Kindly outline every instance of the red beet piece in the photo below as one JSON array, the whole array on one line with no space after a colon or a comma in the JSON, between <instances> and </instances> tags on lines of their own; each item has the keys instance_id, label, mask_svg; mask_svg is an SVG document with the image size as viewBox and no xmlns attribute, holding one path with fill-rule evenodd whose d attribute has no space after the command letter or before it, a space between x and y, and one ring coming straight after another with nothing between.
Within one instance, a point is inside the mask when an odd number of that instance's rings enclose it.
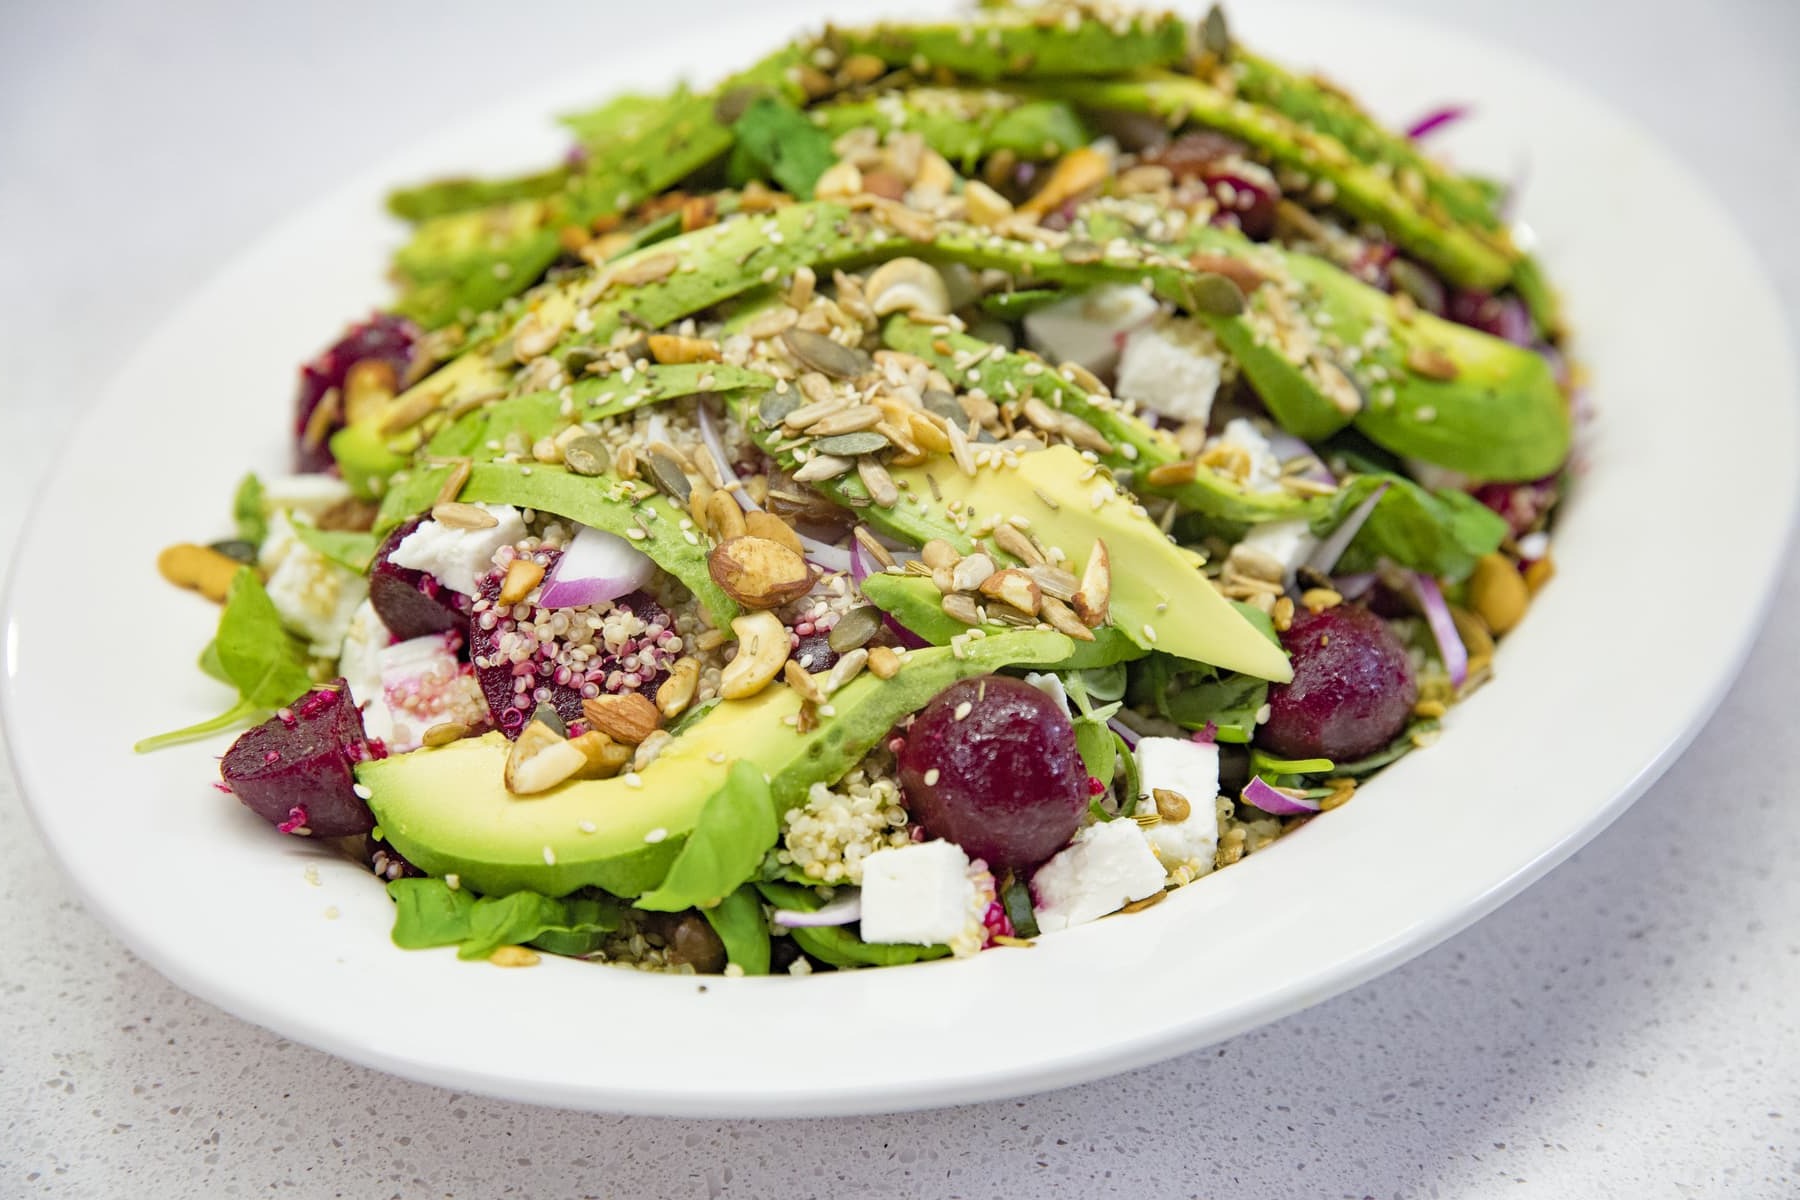
<instances>
[{"instance_id":1,"label":"red beet piece","mask_svg":"<svg viewBox=\"0 0 1800 1200\"><path fill-rule=\"evenodd\" d=\"M327 471L334 463L327 444L328 435L344 425L341 412L325 425L322 436L310 439L306 436L316 409L332 389L342 390L350 368L362 360L379 359L393 367L397 378L404 378L420 331L404 318L379 313L366 322L351 326L338 341L301 368L295 408L295 469L303 473Z\"/></svg>"},{"instance_id":2,"label":"red beet piece","mask_svg":"<svg viewBox=\"0 0 1800 1200\"><path fill-rule=\"evenodd\" d=\"M418 517L400 525L388 537L376 553L370 574L370 600L382 622L400 641L452 630L467 637L471 598L445 586L432 574L399 566L391 561L391 555L405 538L422 524L424 518Z\"/></svg>"},{"instance_id":3,"label":"red beet piece","mask_svg":"<svg viewBox=\"0 0 1800 1200\"><path fill-rule=\"evenodd\" d=\"M285 832L338 838L367 832L375 825L367 805L355 794L354 764L380 756L364 733L360 711L353 702L342 678L306 694L274 717L240 735L221 761L221 775L228 788L246 807Z\"/></svg>"},{"instance_id":4,"label":"red beet piece","mask_svg":"<svg viewBox=\"0 0 1800 1200\"><path fill-rule=\"evenodd\" d=\"M1061 849L1077 831L1088 803L1087 773L1080 759L1070 718L1054 700L1028 683L1004 676L990 675L960 681L942 691L913 722L900 753L900 778L911 815L929 836L946 838L996 869L1034 867Z\"/></svg>"},{"instance_id":5,"label":"red beet piece","mask_svg":"<svg viewBox=\"0 0 1800 1200\"><path fill-rule=\"evenodd\" d=\"M1270 719L1257 729L1257 745L1280 756L1294 758L1324 757L1341 762L1365 757L1386 745L1403 730L1417 697L1417 686L1404 645L1383 620L1358 605L1342 605L1315 613L1301 612L1281 639L1293 659L1294 680L1270 688Z\"/></svg>"}]
</instances>

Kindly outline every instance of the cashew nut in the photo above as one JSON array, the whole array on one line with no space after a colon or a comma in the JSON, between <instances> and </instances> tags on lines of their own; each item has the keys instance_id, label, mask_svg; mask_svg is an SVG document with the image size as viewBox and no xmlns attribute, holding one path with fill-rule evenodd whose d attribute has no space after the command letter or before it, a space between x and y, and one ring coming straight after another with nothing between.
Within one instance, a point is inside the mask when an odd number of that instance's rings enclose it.
<instances>
[{"instance_id":1,"label":"cashew nut","mask_svg":"<svg viewBox=\"0 0 1800 1200\"><path fill-rule=\"evenodd\" d=\"M737 617L731 623L739 645L737 654L722 670L720 684L720 697L731 700L754 696L773 681L788 660L791 645L787 629L772 612L760 611Z\"/></svg>"}]
</instances>

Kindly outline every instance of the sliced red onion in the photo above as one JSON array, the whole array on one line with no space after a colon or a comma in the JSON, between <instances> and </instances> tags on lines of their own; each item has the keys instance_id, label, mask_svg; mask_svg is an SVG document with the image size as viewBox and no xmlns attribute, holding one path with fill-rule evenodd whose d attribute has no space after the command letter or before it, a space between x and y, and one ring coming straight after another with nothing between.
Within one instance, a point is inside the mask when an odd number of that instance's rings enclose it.
<instances>
[{"instance_id":1,"label":"sliced red onion","mask_svg":"<svg viewBox=\"0 0 1800 1200\"><path fill-rule=\"evenodd\" d=\"M1267 813L1280 816L1292 816L1316 813L1321 810L1321 801L1294 797L1272 786L1259 776L1253 776L1241 792L1242 800Z\"/></svg>"},{"instance_id":2,"label":"sliced red onion","mask_svg":"<svg viewBox=\"0 0 1800 1200\"><path fill-rule=\"evenodd\" d=\"M1361 573L1337 576L1333 578L1334 587L1345 600L1355 601L1360 599L1371 591L1378 581L1379 575L1374 572Z\"/></svg>"},{"instance_id":3,"label":"sliced red onion","mask_svg":"<svg viewBox=\"0 0 1800 1200\"><path fill-rule=\"evenodd\" d=\"M1446 105L1427 114L1416 121L1405 130L1406 136L1414 140L1423 139L1434 132L1467 116L1470 110L1466 105Z\"/></svg>"},{"instance_id":4,"label":"sliced red onion","mask_svg":"<svg viewBox=\"0 0 1800 1200\"><path fill-rule=\"evenodd\" d=\"M902 624L893 615L884 613L883 618L884 624L904 649L913 650L930 648L932 643Z\"/></svg>"},{"instance_id":5,"label":"sliced red onion","mask_svg":"<svg viewBox=\"0 0 1800 1200\"><path fill-rule=\"evenodd\" d=\"M854 573L855 550L834 546L802 534L796 534L804 549L806 559L828 572Z\"/></svg>"},{"instance_id":6,"label":"sliced red onion","mask_svg":"<svg viewBox=\"0 0 1800 1200\"><path fill-rule=\"evenodd\" d=\"M744 511L760 511L761 507L749 495L732 465L707 405L701 402L698 406L698 425L703 442L715 461L721 480L726 484L729 492Z\"/></svg>"},{"instance_id":7,"label":"sliced red onion","mask_svg":"<svg viewBox=\"0 0 1800 1200\"><path fill-rule=\"evenodd\" d=\"M823 927L849 924L860 919L862 909L859 889L846 889L845 892L816 910L776 909L771 916L773 923L790 928Z\"/></svg>"},{"instance_id":8,"label":"sliced red onion","mask_svg":"<svg viewBox=\"0 0 1800 1200\"><path fill-rule=\"evenodd\" d=\"M1466 649L1457 632L1448 606L1435 580L1424 573L1414 573L1415 588L1421 608L1437 644L1446 669L1454 686L1460 688L1467 678L1468 661Z\"/></svg>"},{"instance_id":9,"label":"sliced red onion","mask_svg":"<svg viewBox=\"0 0 1800 1200\"><path fill-rule=\"evenodd\" d=\"M1129 749L1135 750L1142 736L1115 716L1107 721L1108 727L1120 737Z\"/></svg>"},{"instance_id":10,"label":"sliced red onion","mask_svg":"<svg viewBox=\"0 0 1800 1200\"><path fill-rule=\"evenodd\" d=\"M651 559L633 547L627 539L599 529L582 526L550 571L540 591L538 603L547 609L583 607L613 600L642 587L652 579L656 568Z\"/></svg>"},{"instance_id":11,"label":"sliced red onion","mask_svg":"<svg viewBox=\"0 0 1800 1200\"><path fill-rule=\"evenodd\" d=\"M851 577L854 583L860 586L870 573L864 558L859 541L853 536L850 542L849 551L850 565L849 569Z\"/></svg>"},{"instance_id":12,"label":"sliced red onion","mask_svg":"<svg viewBox=\"0 0 1800 1200\"><path fill-rule=\"evenodd\" d=\"M1217 723L1209 719L1201 729L1193 733L1191 740L1197 744L1210 746L1216 744Z\"/></svg>"},{"instance_id":13,"label":"sliced red onion","mask_svg":"<svg viewBox=\"0 0 1800 1200\"><path fill-rule=\"evenodd\" d=\"M1342 520L1330 535L1326 537L1306 560L1305 566L1323 575L1328 575L1375 509L1389 485L1384 483L1379 486Z\"/></svg>"}]
</instances>

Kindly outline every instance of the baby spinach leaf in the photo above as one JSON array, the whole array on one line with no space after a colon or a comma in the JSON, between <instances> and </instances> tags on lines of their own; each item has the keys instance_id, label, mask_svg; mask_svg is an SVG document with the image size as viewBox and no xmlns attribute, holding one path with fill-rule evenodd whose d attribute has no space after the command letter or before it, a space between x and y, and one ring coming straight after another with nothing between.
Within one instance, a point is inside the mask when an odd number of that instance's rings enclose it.
<instances>
[{"instance_id":1,"label":"baby spinach leaf","mask_svg":"<svg viewBox=\"0 0 1800 1200\"><path fill-rule=\"evenodd\" d=\"M366 572L379 544L373 532L322 530L304 520L295 519L290 523L297 539L302 543L327 559L359 574Z\"/></svg>"},{"instance_id":2,"label":"baby spinach leaf","mask_svg":"<svg viewBox=\"0 0 1800 1200\"><path fill-rule=\"evenodd\" d=\"M260 546L267 533L267 521L264 505L264 488L258 476L252 473L245 475L234 494L233 513L240 539Z\"/></svg>"},{"instance_id":3,"label":"baby spinach leaf","mask_svg":"<svg viewBox=\"0 0 1800 1200\"><path fill-rule=\"evenodd\" d=\"M1123 769L1120 816L1131 816L1135 811L1141 792L1141 777L1135 753L1122 736L1114 732L1116 760Z\"/></svg>"},{"instance_id":4,"label":"baby spinach leaf","mask_svg":"<svg viewBox=\"0 0 1800 1200\"><path fill-rule=\"evenodd\" d=\"M434 878L410 878L391 881L387 890L397 905L392 941L408 950L458 944L460 959L484 959L501 945L536 945L552 953L579 956L597 949L607 934L618 928L621 917L619 906L608 899L588 897L550 898L534 892L521 892L499 897L479 897Z\"/></svg>"},{"instance_id":5,"label":"baby spinach leaf","mask_svg":"<svg viewBox=\"0 0 1800 1200\"><path fill-rule=\"evenodd\" d=\"M942 957L950 953L949 947L940 945L875 944L865 943L845 926L792 928L789 933L797 946L811 956L838 968L895 965ZM779 908L814 911L825 903L812 888L780 883L760 882L755 885L769 903Z\"/></svg>"},{"instance_id":6,"label":"baby spinach leaf","mask_svg":"<svg viewBox=\"0 0 1800 1200\"><path fill-rule=\"evenodd\" d=\"M1035 912L1028 883L1009 870L999 884L999 895L1006 915L1013 928L1015 936L1028 939L1039 936L1040 930L1035 919Z\"/></svg>"},{"instance_id":7,"label":"baby spinach leaf","mask_svg":"<svg viewBox=\"0 0 1800 1200\"><path fill-rule=\"evenodd\" d=\"M660 887L637 898L634 905L643 910L673 912L717 902L756 875L766 853L780 837L769 783L757 766L741 759L733 765L725 783L703 805L696 826L677 855Z\"/></svg>"},{"instance_id":8,"label":"baby spinach leaf","mask_svg":"<svg viewBox=\"0 0 1800 1200\"><path fill-rule=\"evenodd\" d=\"M201 670L239 690L239 702L215 718L138 741L133 751L144 753L221 732L292 701L310 689L313 682L306 668L307 658L301 645L288 633L254 570L245 566L234 575L213 642L201 653Z\"/></svg>"},{"instance_id":9,"label":"baby spinach leaf","mask_svg":"<svg viewBox=\"0 0 1800 1200\"><path fill-rule=\"evenodd\" d=\"M763 975L769 972L771 951L769 931L760 896L753 885L745 884L728 895L717 905L699 910L725 946L728 962L738 965L747 975Z\"/></svg>"},{"instance_id":10,"label":"baby spinach leaf","mask_svg":"<svg viewBox=\"0 0 1800 1200\"><path fill-rule=\"evenodd\" d=\"M1382 559L1455 582L1471 573L1478 558L1496 550L1508 531L1505 521L1472 496L1455 490L1430 491L1399 475L1380 473L1352 477L1331 498L1330 504L1311 524L1316 533L1326 534L1377 489L1387 484L1387 489L1338 563L1339 572L1371 571Z\"/></svg>"},{"instance_id":11,"label":"baby spinach leaf","mask_svg":"<svg viewBox=\"0 0 1800 1200\"><path fill-rule=\"evenodd\" d=\"M1075 723L1077 749L1089 775L1099 780L1103 787L1110 787L1116 771L1117 754L1113 732L1104 722L1083 719Z\"/></svg>"},{"instance_id":12,"label":"baby spinach leaf","mask_svg":"<svg viewBox=\"0 0 1800 1200\"><path fill-rule=\"evenodd\" d=\"M1209 723L1214 724L1216 741L1230 743L1247 743L1254 732L1257 713L1267 701L1268 685L1266 681L1157 653L1142 661L1134 671L1131 692L1134 706L1147 706L1159 716L1191 730L1201 730Z\"/></svg>"},{"instance_id":13,"label":"baby spinach leaf","mask_svg":"<svg viewBox=\"0 0 1800 1200\"><path fill-rule=\"evenodd\" d=\"M1435 719L1427 718L1412 723L1389 745L1360 760L1337 764L1334 773L1339 776L1360 778L1368 775L1398 760L1418 747L1415 736L1436 731L1440 723Z\"/></svg>"},{"instance_id":14,"label":"baby spinach leaf","mask_svg":"<svg viewBox=\"0 0 1800 1200\"><path fill-rule=\"evenodd\" d=\"M386 889L396 905L396 917L391 936L396 945L410 949L459 944L470 936L472 910L478 898L466 890L449 888L442 880L433 878L404 878L390 882Z\"/></svg>"},{"instance_id":15,"label":"baby spinach leaf","mask_svg":"<svg viewBox=\"0 0 1800 1200\"><path fill-rule=\"evenodd\" d=\"M756 168L796 198L811 199L819 177L837 161L830 136L792 106L766 95L754 100L731 127L736 139L737 162Z\"/></svg>"}]
</instances>

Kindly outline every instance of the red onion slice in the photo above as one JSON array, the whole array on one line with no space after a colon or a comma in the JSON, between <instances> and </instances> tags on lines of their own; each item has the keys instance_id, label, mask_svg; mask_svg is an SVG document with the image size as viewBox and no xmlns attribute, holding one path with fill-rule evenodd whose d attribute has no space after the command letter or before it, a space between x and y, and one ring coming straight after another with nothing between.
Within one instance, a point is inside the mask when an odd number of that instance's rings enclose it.
<instances>
[{"instance_id":1,"label":"red onion slice","mask_svg":"<svg viewBox=\"0 0 1800 1200\"><path fill-rule=\"evenodd\" d=\"M707 405L701 402L697 407L699 429L703 442L715 461L721 480L727 485L727 489L744 511L760 511L761 507L749 495L732 465Z\"/></svg>"},{"instance_id":2,"label":"red onion slice","mask_svg":"<svg viewBox=\"0 0 1800 1200\"><path fill-rule=\"evenodd\" d=\"M854 574L855 550L831 545L802 534L797 535L804 549L807 560L829 572Z\"/></svg>"},{"instance_id":3,"label":"red onion slice","mask_svg":"<svg viewBox=\"0 0 1800 1200\"><path fill-rule=\"evenodd\" d=\"M1108 727L1121 738L1129 749L1135 750L1142 736L1115 716L1107 721Z\"/></svg>"},{"instance_id":4,"label":"red onion slice","mask_svg":"<svg viewBox=\"0 0 1800 1200\"><path fill-rule=\"evenodd\" d=\"M1467 678L1468 668L1467 651L1458 634L1448 606L1436 581L1424 573L1414 573L1414 585L1421 608L1437 644L1446 669L1454 686L1460 688Z\"/></svg>"},{"instance_id":5,"label":"red onion slice","mask_svg":"<svg viewBox=\"0 0 1800 1200\"><path fill-rule=\"evenodd\" d=\"M1419 140L1469 115L1469 108L1462 105L1447 105L1426 114L1404 130L1408 139Z\"/></svg>"},{"instance_id":6,"label":"red onion slice","mask_svg":"<svg viewBox=\"0 0 1800 1200\"><path fill-rule=\"evenodd\" d=\"M1253 776L1241 793L1242 800L1267 813L1280 816L1306 815L1319 812L1322 807L1320 801L1291 796L1269 784L1259 776Z\"/></svg>"},{"instance_id":7,"label":"red onion slice","mask_svg":"<svg viewBox=\"0 0 1800 1200\"><path fill-rule=\"evenodd\" d=\"M1336 529L1324 539L1303 564L1322 575L1328 575L1375 509L1389 485L1384 483L1379 486L1340 522Z\"/></svg>"},{"instance_id":8,"label":"red onion slice","mask_svg":"<svg viewBox=\"0 0 1800 1200\"><path fill-rule=\"evenodd\" d=\"M547 576L540 590L538 604L550 609L583 607L610 601L642 587L650 581L656 570L654 562L632 546L627 539L602 530L583 526L577 532Z\"/></svg>"},{"instance_id":9,"label":"red onion slice","mask_svg":"<svg viewBox=\"0 0 1800 1200\"><path fill-rule=\"evenodd\" d=\"M852 923L860 919L862 910L859 889L847 889L844 893L816 910L776 909L770 919L776 924L791 928L838 926Z\"/></svg>"}]
</instances>

